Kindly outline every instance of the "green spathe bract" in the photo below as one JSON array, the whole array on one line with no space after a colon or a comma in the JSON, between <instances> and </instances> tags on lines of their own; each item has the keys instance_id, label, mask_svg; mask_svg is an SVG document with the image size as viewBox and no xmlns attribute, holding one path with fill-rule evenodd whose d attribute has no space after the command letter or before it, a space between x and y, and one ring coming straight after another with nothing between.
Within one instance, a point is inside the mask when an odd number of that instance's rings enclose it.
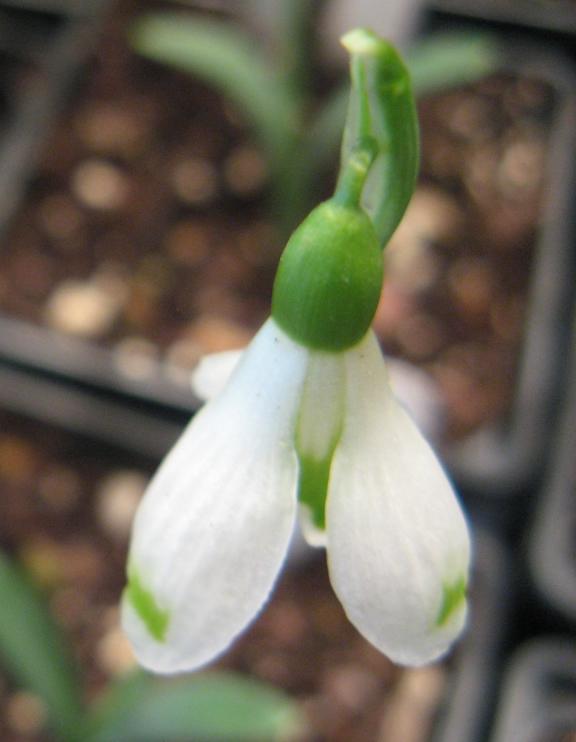
<instances>
[{"instance_id":1,"label":"green spathe bract","mask_svg":"<svg viewBox=\"0 0 576 742\"><path fill-rule=\"evenodd\" d=\"M292 236L281 258L274 286L272 305L272 317L292 339L312 349L330 351L341 351L353 346L366 334L376 310L382 285L382 258L374 228L368 216L359 208L330 200L315 208Z\"/></svg>"}]
</instances>

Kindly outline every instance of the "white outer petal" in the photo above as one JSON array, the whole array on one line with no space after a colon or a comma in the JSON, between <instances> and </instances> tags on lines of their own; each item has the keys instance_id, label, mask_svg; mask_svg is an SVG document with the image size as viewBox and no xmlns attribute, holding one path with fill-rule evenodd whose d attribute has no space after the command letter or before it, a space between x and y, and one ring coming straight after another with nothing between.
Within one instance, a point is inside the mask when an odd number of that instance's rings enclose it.
<instances>
[{"instance_id":1,"label":"white outer petal","mask_svg":"<svg viewBox=\"0 0 576 742\"><path fill-rule=\"evenodd\" d=\"M462 629L467 614L464 602L441 628L435 625L443 600L442 584L468 575L470 548L466 522L450 485L435 455L390 390L385 367L376 339L370 331L362 342L346 354L346 410L343 434L333 457L327 505L328 558L332 584L350 619L366 638L394 661L409 665L425 664L442 655Z\"/></svg>"},{"instance_id":2,"label":"white outer petal","mask_svg":"<svg viewBox=\"0 0 576 742\"><path fill-rule=\"evenodd\" d=\"M391 386L396 396L428 439L435 441L441 437L445 421L445 405L438 387L429 374L405 361L395 358L388 358L387 363ZM243 350L232 350L204 355L190 376L191 385L194 392L200 399L207 401L215 397L223 390L242 356Z\"/></svg>"},{"instance_id":3,"label":"white outer petal","mask_svg":"<svg viewBox=\"0 0 576 742\"><path fill-rule=\"evenodd\" d=\"M170 673L194 669L221 653L259 611L266 600L284 560L295 521L297 477L297 460L293 444L295 417L306 367L307 351L289 339L270 319L253 340L225 391L196 415L153 479L136 516L129 559L161 608L169 610L171 618L164 642L154 641L128 599L123 600L123 624L141 664L156 672Z\"/></svg>"},{"instance_id":4,"label":"white outer petal","mask_svg":"<svg viewBox=\"0 0 576 742\"><path fill-rule=\"evenodd\" d=\"M203 356L191 374L191 385L194 392L200 399L207 401L212 399L222 392L242 357L244 350L228 350Z\"/></svg>"}]
</instances>

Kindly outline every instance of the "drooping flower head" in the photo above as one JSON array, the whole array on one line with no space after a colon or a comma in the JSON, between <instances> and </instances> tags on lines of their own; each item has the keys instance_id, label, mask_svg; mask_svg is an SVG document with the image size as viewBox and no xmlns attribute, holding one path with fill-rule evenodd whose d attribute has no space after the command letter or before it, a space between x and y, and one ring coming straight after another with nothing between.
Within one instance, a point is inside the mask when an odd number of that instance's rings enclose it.
<instances>
[{"instance_id":1,"label":"drooping flower head","mask_svg":"<svg viewBox=\"0 0 576 742\"><path fill-rule=\"evenodd\" d=\"M390 389L386 368L376 339L370 328L383 284L381 244L386 242L402 215L414 185L417 157L414 108L406 71L395 50L368 31L354 31L344 39L352 54L353 89L343 150L341 175L334 197L314 210L290 239L281 260L274 287L272 315L252 341L223 391L196 415L151 482L135 519L128 566L128 584L123 599L123 624L141 663L153 671L168 673L195 669L221 654L259 612L269 596L283 564L297 518L309 543L326 547L331 583L352 623L373 644L395 661L412 666L429 662L444 654L465 624L470 545L466 524L453 490L436 457Z\"/></svg>"}]
</instances>

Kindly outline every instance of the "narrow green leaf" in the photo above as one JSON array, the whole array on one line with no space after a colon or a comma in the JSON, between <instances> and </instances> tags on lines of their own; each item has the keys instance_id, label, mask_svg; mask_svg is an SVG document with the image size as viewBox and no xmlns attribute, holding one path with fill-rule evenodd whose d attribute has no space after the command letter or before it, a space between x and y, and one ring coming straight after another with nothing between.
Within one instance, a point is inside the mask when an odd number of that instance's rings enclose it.
<instances>
[{"instance_id":1,"label":"narrow green leaf","mask_svg":"<svg viewBox=\"0 0 576 742\"><path fill-rule=\"evenodd\" d=\"M120 729L126 720L134 711L150 691L151 686L154 681L152 676L140 670L136 670L112 682L98 700L93 704L84 720L83 733L83 742L88 742L92 740L111 740L115 729Z\"/></svg>"},{"instance_id":2,"label":"narrow green leaf","mask_svg":"<svg viewBox=\"0 0 576 742\"><path fill-rule=\"evenodd\" d=\"M313 81L311 77L314 24L320 4L314 0L276 0L272 3L268 0L256 0L254 11L261 15L267 12L262 7L274 8L273 13L273 23L269 29L276 51L276 57L287 82L291 87L293 95L298 102L303 105Z\"/></svg>"},{"instance_id":3,"label":"narrow green leaf","mask_svg":"<svg viewBox=\"0 0 576 742\"><path fill-rule=\"evenodd\" d=\"M0 554L0 594L2 598L0 605L0 658L3 665L19 684L38 695L46 705L50 725L59 735L60 741L77 739L82 710L82 703L75 671L61 635L51 618L47 609L39 595L17 567L4 555Z\"/></svg>"},{"instance_id":4,"label":"narrow green leaf","mask_svg":"<svg viewBox=\"0 0 576 742\"><path fill-rule=\"evenodd\" d=\"M415 92L419 95L427 95L433 92L473 82L494 72L501 63L502 57L494 38L486 34L458 32L447 32L433 35L414 46L407 61L410 71Z\"/></svg>"},{"instance_id":5,"label":"narrow green leaf","mask_svg":"<svg viewBox=\"0 0 576 742\"><path fill-rule=\"evenodd\" d=\"M239 29L220 22L177 14L150 14L139 19L131 29L130 37L134 48L142 55L188 73L209 84L238 106L252 125L267 155L273 171L282 170L294 143L298 127L298 110L290 90L268 59L260 51L253 39Z\"/></svg>"},{"instance_id":6,"label":"narrow green leaf","mask_svg":"<svg viewBox=\"0 0 576 742\"><path fill-rule=\"evenodd\" d=\"M139 674L111 689L96 711L84 738L88 742L173 742L193 740L197 742L269 742L292 739L302 727L303 722L296 705L280 692L259 682L229 673L212 672L199 675L171 680L163 680Z\"/></svg>"}]
</instances>

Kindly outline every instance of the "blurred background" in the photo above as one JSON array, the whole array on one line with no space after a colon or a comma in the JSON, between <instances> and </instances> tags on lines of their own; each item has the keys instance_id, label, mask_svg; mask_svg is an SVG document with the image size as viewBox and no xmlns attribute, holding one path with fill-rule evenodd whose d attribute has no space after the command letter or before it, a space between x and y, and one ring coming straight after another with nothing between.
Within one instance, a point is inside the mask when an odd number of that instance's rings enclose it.
<instances>
[{"instance_id":1,"label":"blurred background","mask_svg":"<svg viewBox=\"0 0 576 742\"><path fill-rule=\"evenodd\" d=\"M571 0L353 0L179 0L0 0L0 738L1 742L271 740L354 742L576 742L576 503L576 319L574 315L575 58L576 4ZM412 203L386 251L386 280L374 327L390 361L394 385L446 464L469 514L477 538L471 624L462 642L445 662L415 671L397 668L357 635L329 587L323 555L295 543L288 566L265 613L211 670L175 681L160 681L139 672L117 622L131 518L151 474L199 404L190 387L190 373L205 353L243 347L268 315L273 277L282 245L304 214L332 192L346 107L347 59L337 40L346 29L368 25L401 47L412 72L421 125L421 174Z\"/></svg>"}]
</instances>

